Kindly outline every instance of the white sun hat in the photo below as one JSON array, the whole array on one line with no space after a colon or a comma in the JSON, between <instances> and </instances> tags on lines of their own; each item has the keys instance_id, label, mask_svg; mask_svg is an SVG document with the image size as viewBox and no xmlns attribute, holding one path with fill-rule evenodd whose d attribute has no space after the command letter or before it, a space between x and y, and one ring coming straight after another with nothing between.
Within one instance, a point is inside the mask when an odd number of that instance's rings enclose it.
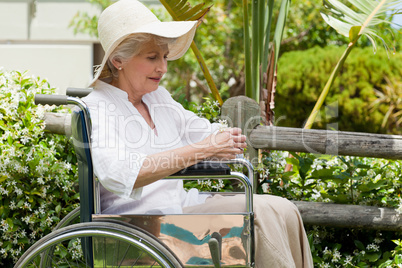
<instances>
[{"instance_id":1,"label":"white sun hat","mask_svg":"<svg viewBox=\"0 0 402 268\"><path fill-rule=\"evenodd\" d=\"M168 60L175 60L183 56L188 49L194 37L197 25L197 21L180 21L162 22L143 4L136 0L120 0L106 8L99 17L98 24L98 33L100 42L105 52L105 55L100 66L98 66L93 79L90 84L91 86L95 83L97 79L111 77L111 73L106 64L110 55L121 42L131 34L140 33L147 33L168 38L177 38L175 42L169 44L169 51Z\"/></svg>"}]
</instances>

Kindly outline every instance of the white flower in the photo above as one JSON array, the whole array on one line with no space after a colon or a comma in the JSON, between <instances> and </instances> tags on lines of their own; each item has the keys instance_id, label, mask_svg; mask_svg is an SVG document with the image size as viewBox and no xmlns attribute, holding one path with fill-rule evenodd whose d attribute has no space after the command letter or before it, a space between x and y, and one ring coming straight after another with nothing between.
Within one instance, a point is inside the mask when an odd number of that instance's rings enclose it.
<instances>
[{"instance_id":1,"label":"white flower","mask_svg":"<svg viewBox=\"0 0 402 268\"><path fill-rule=\"evenodd\" d=\"M19 188L15 188L14 191L17 195L18 196L22 195L23 193L23 191Z\"/></svg>"},{"instance_id":2,"label":"white flower","mask_svg":"<svg viewBox=\"0 0 402 268\"><path fill-rule=\"evenodd\" d=\"M221 132L226 130L228 127L227 121L223 119L219 119L218 122L220 124L219 128L219 132L220 130Z\"/></svg>"},{"instance_id":3,"label":"white flower","mask_svg":"<svg viewBox=\"0 0 402 268\"><path fill-rule=\"evenodd\" d=\"M329 251L327 247L326 246L323 252L324 255L331 255L332 253L330 249Z\"/></svg>"},{"instance_id":4,"label":"white flower","mask_svg":"<svg viewBox=\"0 0 402 268\"><path fill-rule=\"evenodd\" d=\"M268 183L264 183L260 186L262 186L262 189L264 193L268 193L269 189L269 184Z\"/></svg>"},{"instance_id":5,"label":"white flower","mask_svg":"<svg viewBox=\"0 0 402 268\"><path fill-rule=\"evenodd\" d=\"M373 243L368 245L367 245L366 249L369 250L379 251L379 246Z\"/></svg>"},{"instance_id":6,"label":"white flower","mask_svg":"<svg viewBox=\"0 0 402 268\"><path fill-rule=\"evenodd\" d=\"M349 255L348 257L347 255L344 261L344 264L347 264L352 265L352 262L351 262L353 258L351 258L353 257Z\"/></svg>"},{"instance_id":7,"label":"white flower","mask_svg":"<svg viewBox=\"0 0 402 268\"><path fill-rule=\"evenodd\" d=\"M11 210L13 210L17 208L17 207L14 201L11 201L9 206Z\"/></svg>"},{"instance_id":8,"label":"white flower","mask_svg":"<svg viewBox=\"0 0 402 268\"><path fill-rule=\"evenodd\" d=\"M341 256L340 252L336 249L335 249L332 256L332 262L338 262L340 260Z\"/></svg>"},{"instance_id":9,"label":"white flower","mask_svg":"<svg viewBox=\"0 0 402 268\"><path fill-rule=\"evenodd\" d=\"M374 243L378 244L382 243L384 239L380 238L375 238L374 241Z\"/></svg>"},{"instance_id":10,"label":"white flower","mask_svg":"<svg viewBox=\"0 0 402 268\"><path fill-rule=\"evenodd\" d=\"M44 185L45 183L43 178L41 177L40 176L37 180L37 181L40 185Z\"/></svg>"},{"instance_id":11,"label":"white flower","mask_svg":"<svg viewBox=\"0 0 402 268\"><path fill-rule=\"evenodd\" d=\"M25 144L29 142L30 138L25 136L24 136L19 140L23 143L22 144L26 145Z\"/></svg>"},{"instance_id":12,"label":"white flower","mask_svg":"<svg viewBox=\"0 0 402 268\"><path fill-rule=\"evenodd\" d=\"M33 210L31 208L31 204L27 202L24 203L24 208L29 210L29 211Z\"/></svg>"}]
</instances>

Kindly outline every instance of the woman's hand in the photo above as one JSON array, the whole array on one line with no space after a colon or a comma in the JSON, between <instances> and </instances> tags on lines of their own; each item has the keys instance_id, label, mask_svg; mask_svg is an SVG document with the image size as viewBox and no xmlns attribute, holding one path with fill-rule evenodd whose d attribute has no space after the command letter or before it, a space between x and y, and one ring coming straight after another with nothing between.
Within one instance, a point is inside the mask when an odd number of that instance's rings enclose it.
<instances>
[{"instance_id":1,"label":"woman's hand","mask_svg":"<svg viewBox=\"0 0 402 268\"><path fill-rule=\"evenodd\" d=\"M134 189L147 185L158 180L174 173L182 169L195 164L203 160L226 160L236 158L236 154L241 154L246 146L246 137L241 134L241 129L237 128L229 128L225 130L217 132L207 137L203 141L167 151L165 151L147 156L142 167L141 168L134 186Z\"/></svg>"},{"instance_id":2,"label":"woman's hand","mask_svg":"<svg viewBox=\"0 0 402 268\"><path fill-rule=\"evenodd\" d=\"M214 133L209 136L201 142L201 144L205 150L204 152L207 154L207 158L211 160L223 160L232 159L236 158L236 155L243 153L244 148L247 146L246 141L246 136L241 134L241 128L228 128L228 129Z\"/></svg>"}]
</instances>

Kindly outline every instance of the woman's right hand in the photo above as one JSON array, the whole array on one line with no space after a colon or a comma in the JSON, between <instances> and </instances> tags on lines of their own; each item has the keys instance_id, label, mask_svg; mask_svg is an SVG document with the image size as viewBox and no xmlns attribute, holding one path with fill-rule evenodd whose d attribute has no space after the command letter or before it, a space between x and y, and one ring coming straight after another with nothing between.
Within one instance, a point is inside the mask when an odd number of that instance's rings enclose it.
<instances>
[{"instance_id":1,"label":"woman's right hand","mask_svg":"<svg viewBox=\"0 0 402 268\"><path fill-rule=\"evenodd\" d=\"M205 153L207 159L212 160L222 160L235 159L237 154L242 154L244 149L247 146L246 141L246 136L241 134L241 128L228 128L222 131L219 131L209 136L201 142L203 153Z\"/></svg>"}]
</instances>

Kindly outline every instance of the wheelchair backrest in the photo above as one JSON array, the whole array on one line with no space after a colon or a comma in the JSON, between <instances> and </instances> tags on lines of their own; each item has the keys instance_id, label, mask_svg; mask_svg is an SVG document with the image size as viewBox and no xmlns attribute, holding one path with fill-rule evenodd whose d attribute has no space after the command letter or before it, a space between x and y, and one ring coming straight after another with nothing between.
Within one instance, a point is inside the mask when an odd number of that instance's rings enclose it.
<instances>
[{"instance_id":1,"label":"wheelchair backrest","mask_svg":"<svg viewBox=\"0 0 402 268\"><path fill-rule=\"evenodd\" d=\"M90 135L91 129L88 129L84 117L84 112L81 110L77 110L73 112L71 121L73 142L75 151L77 157L78 163L79 189L80 195L80 216L81 222L90 222L92 218L91 216L94 212L94 174L93 170L91 150L90 145Z\"/></svg>"}]
</instances>

